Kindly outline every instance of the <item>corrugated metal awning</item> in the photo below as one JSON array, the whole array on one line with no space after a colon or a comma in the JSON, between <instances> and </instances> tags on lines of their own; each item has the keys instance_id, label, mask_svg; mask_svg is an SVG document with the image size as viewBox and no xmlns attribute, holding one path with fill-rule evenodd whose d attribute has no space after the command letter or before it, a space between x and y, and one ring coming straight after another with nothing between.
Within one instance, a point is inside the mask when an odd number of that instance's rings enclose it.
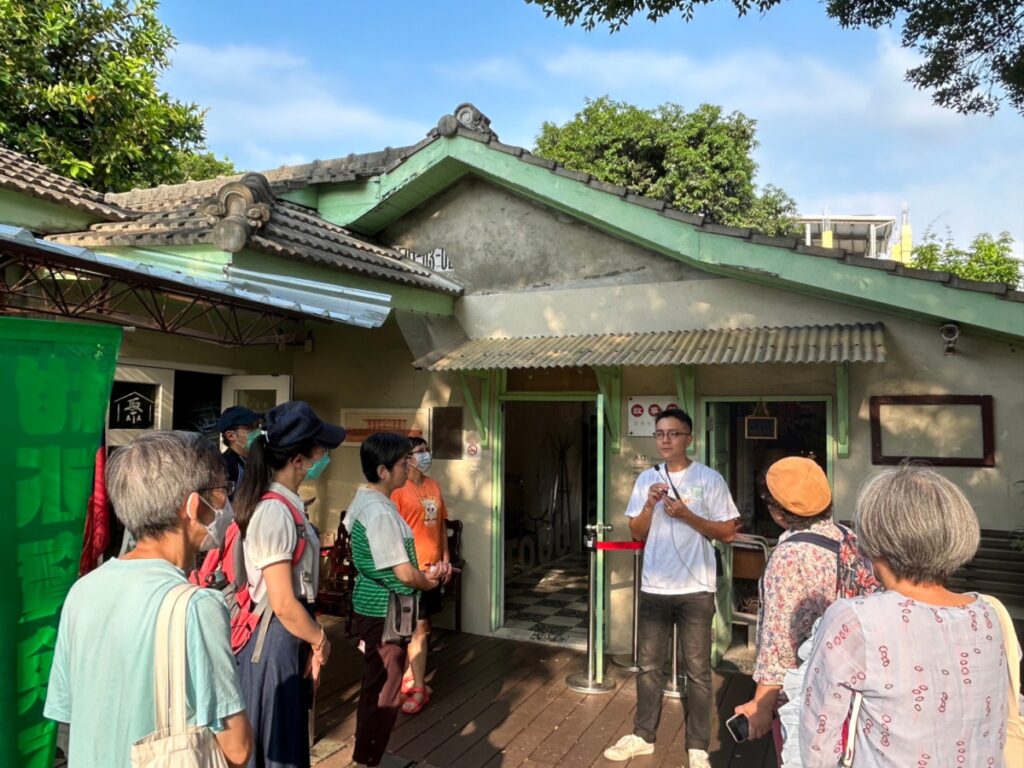
<instances>
[{"instance_id":1,"label":"corrugated metal awning","mask_svg":"<svg viewBox=\"0 0 1024 768\"><path fill-rule=\"evenodd\" d=\"M883 323L866 324L793 326L770 328L707 329L627 334L598 334L574 336L478 339L467 341L435 361L426 356L416 361L415 366L433 371L444 371L629 365L633 366L708 365L716 364L886 362Z\"/></svg>"},{"instance_id":2,"label":"corrugated metal awning","mask_svg":"<svg viewBox=\"0 0 1024 768\"><path fill-rule=\"evenodd\" d=\"M340 285L247 271L230 266L219 269L224 277L195 276L168 267L45 240L36 239L28 230L0 224L0 245L17 246L64 264L81 266L99 273L113 275L127 275L166 291L182 291L183 295L228 300L251 308L370 328L380 327L389 315L391 294L344 287Z\"/></svg>"}]
</instances>

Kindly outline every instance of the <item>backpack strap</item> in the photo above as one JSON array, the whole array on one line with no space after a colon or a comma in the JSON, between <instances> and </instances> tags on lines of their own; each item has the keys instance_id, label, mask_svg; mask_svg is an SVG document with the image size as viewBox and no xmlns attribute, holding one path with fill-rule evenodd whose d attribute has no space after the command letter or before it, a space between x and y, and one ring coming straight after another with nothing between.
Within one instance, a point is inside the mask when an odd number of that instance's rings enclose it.
<instances>
[{"instance_id":1,"label":"backpack strap","mask_svg":"<svg viewBox=\"0 0 1024 768\"><path fill-rule=\"evenodd\" d=\"M791 543L798 543L803 542L812 544L828 550L838 556L840 551L841 541L830 538L821 534L806 531L802 531L794 534L781 543L780 546Z\"/></svg>"},{"instance_id":2,"label":"backpack strap","mask_svg":"<svg viewBox=\"0 0 1024 768\"><path fill-rule=\"evenodd\" d=\"M269 500L273 500L283 503L288 509L296 526L297 542L295 550L293 554L292 561L293 566L299 563L304 553L306 545L305 535L305 529L306 521L305 517L296 507L291 501L281 494L273 491L268 491L262 495L260 501Z\"/></svg>"},{"instance_id":3,"label":"backpack strap","mask_svg":"<svg viewBox=\"0 0 1024 768\"><path fill-rule=\"evenodd\" d=\"M260 661L270 621L273 615L269 605L269 591L263 597L257 604L253 612L253 614L259 618L259 624L257 629L254 649L251 659L251 663L256 664Z\"/></svg>"},{"instance_id":4,"label":"backpack strap","mask_svg":"<svg viewBox=\"0 0 1024 768\"><path fill-rule=\"evenodd\" d=\"M306 520L293 503L281 494L272 491L265 492L260 500L271 500L283 503L289 511L296 527L297 541L291 563L293 567L300 562L306 548L305 529ZM251 660L253 664L259 663L273 612L269 604L269 590L256 605L252 613L259 618L259 625L256 633L255 644ZM244 559L236 556L236 575L238 571L237 564L241 558L243 562L242 570L244 573ZM237 551L241 552L242 548L238 546Z\"/></svg>"}]
</instances>

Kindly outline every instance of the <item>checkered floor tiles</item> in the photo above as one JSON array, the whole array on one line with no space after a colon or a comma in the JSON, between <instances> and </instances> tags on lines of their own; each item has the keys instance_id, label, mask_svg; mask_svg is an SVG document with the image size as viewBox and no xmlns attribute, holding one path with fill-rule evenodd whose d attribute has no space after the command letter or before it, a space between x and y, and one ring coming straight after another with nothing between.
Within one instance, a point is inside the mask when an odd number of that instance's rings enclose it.
<instances>
[{"instance_id":1,"label":"checkered floor tiles","mask_svg":"<svg viewBox=\"0 0 1024 768\"><path fill-rule=\"evenodd\" d=\"M504 634L518 638L578 648L586 648L588 607L587 605L588 573L586 561L578 556L569 556L558 561L511 578L506 584Z\"/></svg>"}]
</instances>

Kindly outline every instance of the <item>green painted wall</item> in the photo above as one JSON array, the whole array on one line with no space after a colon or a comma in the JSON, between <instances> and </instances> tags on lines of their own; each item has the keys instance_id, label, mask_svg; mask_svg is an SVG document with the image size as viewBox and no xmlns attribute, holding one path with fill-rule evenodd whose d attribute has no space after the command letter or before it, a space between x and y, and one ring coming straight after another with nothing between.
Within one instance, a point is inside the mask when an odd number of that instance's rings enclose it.
<instances>
[{"instance_id":1,"label":"green painted wall","mask_svg":"<svg viewBox=\"0 0 1024 768\"><path fill-rule=\"evenodd\" d=\"M405 285L353 274L302 262L286 260L247 249L235 255L233 263L241 268L268 273L316 281L344 287L386 293L393 296L389 305L394 309L403 309L432 314L450 316L453 312L453 297Z\"/></svg>"},{"instance_id":2,"label":"green painted wall","mask_svg":"<svg viewBox=\"0 0 1024 768\"><path fill-rule=\"evenodd\" d=\"M281 199L286 200L312 209L316 209L318 205L318 187L310 186L287 192L277 195Z\"/></svg>"},{"instance_id":3,"label":"green painted wall","mask_svg":"<svg viewBox=\"0 0 1024 768\"><path fill-rule=\"evenodd\" d=\"M87 229L89 225L102 220L102 218L9 190L0 190L0 223L25 228L37 234L47 234L79 231Z\"/></svg>"}]
</instances>

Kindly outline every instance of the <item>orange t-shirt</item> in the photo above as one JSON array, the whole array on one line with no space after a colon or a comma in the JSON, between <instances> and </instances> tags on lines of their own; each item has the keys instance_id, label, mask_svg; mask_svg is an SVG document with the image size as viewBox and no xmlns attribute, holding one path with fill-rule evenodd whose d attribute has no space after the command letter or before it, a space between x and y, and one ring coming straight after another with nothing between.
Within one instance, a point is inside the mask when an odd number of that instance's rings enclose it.
<instances>
[{"instance_id":1,"label":"orange t-shirt","mask_svg":"<svg viewBox=\"0 0 1024 768\"><path fill-rule=\"evenodd\" d=\"M424 474L422 484L418 485L409 479L404 486L392 492L391 499L404 519L413 531L417 558L420 568L443 560L444 540L447 535L445 524L448 515L440 489L436 481Z\"/></svg>"}]
</instances>

